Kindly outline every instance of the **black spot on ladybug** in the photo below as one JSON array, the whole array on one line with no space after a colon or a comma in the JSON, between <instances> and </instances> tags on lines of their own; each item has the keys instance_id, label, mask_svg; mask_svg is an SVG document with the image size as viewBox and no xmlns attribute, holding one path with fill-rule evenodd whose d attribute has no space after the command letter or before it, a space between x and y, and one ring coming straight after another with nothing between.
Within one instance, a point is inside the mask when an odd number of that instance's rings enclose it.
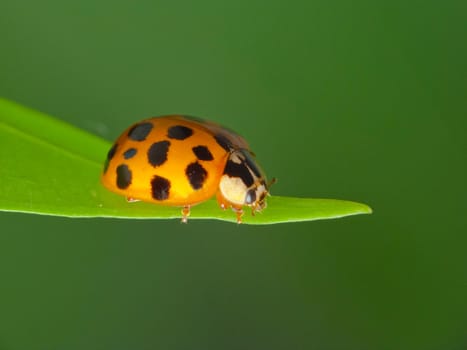
<instances>
[{"instance_id":1,"label":"black spot on ladybug","mask_svg":"<svg viewBox=\"0 0 467 350\"><path fill-rule=\"evenodd\" d=\"M239 163L241 164L236 163L231 160L228 160L226 166L224 170L224 174L228 175L230 177L239 177L247 187L250 187L254 182L253 176L251 174L248 167L245 163Z\"/></svg>"},{"instance_id":2,"label":"black spot on ladybug","mask_svg":"<svg viewBox=\"0 0 467 350\"><path fill-rule=\"evenodd\" d=\"M256 176L256 177L260 178L262 176L261 172L258 167L256 163L253 158L253 155L248 151L242 151L242 154L245 156L245 160L248 166L253 172Z\"/></svg>"},{"instance_id":3,"label":"black spot on ladybug","mask_svg":"<svg viewBox=\"0 0 467 350\"><path fill-rule=\"evenodd\" d=\"M194 153L199 160L208 161L210 161L214 159L213 156L209 150L206 146L201 145L199 146L193 147L192 149Z\"/></svg>"},{"instance_id":4,"label":"black spot on ladybug","mask_svg":"<svg viewBox=\"0 0 467 350\"><path fill-rule=\"evenodd\" d=\"M246 205L247 204L251 204L255 202L256 200L256 194L255 190L251 189L247 192L245 200Z\"/></svg>"},{"instance_id":5,"label":"black spot on ladybug","mask_svg":"<svg viewBox=\"0 0 467 350\"><path fill-rule=\"evenodd\" d=\"M108 169L109 163L108 159L107 158L104 163L104 167L103 171L104 175Z\"/></svg>"},{"instance_id":6,"label":"black spot on ladybug","mask_svg":"<svg viewBox=\"0 0 467 350\"><path fill-rule=\"evenodd\" d=\"M135 156L137 152L138 151L134 148L131 148L127 150L123 153L123 155L125 159L129 159Z\"/></svg>"},{"instance_id":7,"label":"black spot on ladybug","mask_svg":"<svg viewBox=\"0 0 467 350\"><path fill-rule=\"evenodd\" d=\"M169 180L163 177L155 175L151 181L151 186L152 196L155 200L159 200L161 201L165 200L169 197L171 184Z\"/></svg>"},{"instance_id":8,"label":"black spot on ladybug","mask_svg":"<svg viewBox=\"0 0 467 350\"><path fill-rule=\"evenodd\" d=\"M169 127L167 136L172 139L183 140L187 139L189 137L193 134L193 130L190 128L185 126L179 125Z\"/></svg>"},{"instance_id":9,"label":"black spot on ladybug","mask_svg":"<svg viewBox=\"0 0 467 350\"><path fill-rule=\"evenodd\" d=\"M117 177L116 178L116 184L119 189L124 189L128 188L132 181L132 173L128 166L126 164L122 164L117 167L116 172Z\"/></svg>"},{"instance_id":10,"label":"black spot on ladybug","mask_svg":"<svg viewBox=\"0 0 467 350\"><path fill-rule=\"evenodd\" d=\"M107 171L109 164L110 161L114 156L116 152L116 150L118 146L117 142L116 144L114 144L108 152L106 160L104 164L104 174Z\"/></svg>"},{"instance_id":11,"label":"black spot on ladybug","mask_svg":"<svg viewBox=\"0 0 467 350\"><path fill-rule=\"evenodd\" d=\"M144 141L149 134L153 127L153 124L149 122L142 122L144 123L137 124L130 129L128 133L128 136L131 140L136 141Z\"/></svg>"},{"instance_id":12,"label":"black spot on ladybug","mask_svg":"<svg viewBox=\"0 0 467 350\"><path fill-rule=\"evenodd\" d=\"M234 148L232 144L228 138L221 134L218 134L214 136L214 137L216 141L223 149L227 151L231 151Z\"/></svg>"},{"instance_id":13,"label":"black spot on ladybug","mask_svg":"<svg viewBox=\"0 0 467 350\"><path fill-rule=\"evenodd\" d=\"M170 144L170 142L168 141L158 141L160 142L153 143L149 148L147 154L149 163L155 167L158 166L162 165L167 159L168 152Z\"/></svg>"},{"instance_id":14,"label":"black spot on ladybug","mask_svg":"<svg viewBox=\"0 0 467 350\"><path fill-rule=\"evenodd\" d=\"M108 152L107 157L108 160L111 160L114 156L116 152L116 150L118 146L117 142L116 144L114 144Z\"/></svg>"},{"instance_id":15,"label":"black spot on ladybug","mask_svg":"<svg viewBox=\"0 0 467 350\"><path fill-rule=\"evenodd\" d=\"M187 177L193 189L197 190L201 188L202 188L207 176L207 172L202 166L202 165L197 162L195 162L188 165L185 171Z\"/></svg>"}]
</instances>

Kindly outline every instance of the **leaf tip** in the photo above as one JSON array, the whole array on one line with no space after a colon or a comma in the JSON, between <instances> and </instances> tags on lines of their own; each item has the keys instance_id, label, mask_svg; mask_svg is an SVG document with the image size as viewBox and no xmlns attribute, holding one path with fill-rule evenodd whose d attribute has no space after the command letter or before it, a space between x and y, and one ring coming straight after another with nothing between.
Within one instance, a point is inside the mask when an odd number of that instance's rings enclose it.
<instances>
[{"instance_id":1,"label":"leaf tip","mask_svg":"<svg viewBox=\"0 0 467 350\"><path fill-rule=\"evenodd\" d=\"M369 206L365 204L361 203L362 209L362 214L371 214L373 213L373 209Z\"/></svg>"}]
</instances>

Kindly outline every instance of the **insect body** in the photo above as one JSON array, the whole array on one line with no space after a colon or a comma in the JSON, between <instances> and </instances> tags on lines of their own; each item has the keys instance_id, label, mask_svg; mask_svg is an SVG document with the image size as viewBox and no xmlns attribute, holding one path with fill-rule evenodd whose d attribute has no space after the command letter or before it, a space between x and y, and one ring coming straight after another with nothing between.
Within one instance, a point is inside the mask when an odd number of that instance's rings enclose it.
<instances>
[{"instance_id":1,"label":"insect body","mask_svg":"<svg viewBox=\"0 0 467 350\"><path fill-rule=\"evenodd\" d=\"M191 117L173 115L146 119L128 128L116 141L108 153L101 181L109 190L126 196L129 201L140 200L165 205L182 207L182 221L186 222L192 206L207 200L215 195L222 209L232 208L236 212L238 224L243 214L243 206L251 207L253 214L266 207L265 199L268 194L268 186L264 173L257 164L245 140L237 134L214 123Z\"/></svg>"}]
</instances>

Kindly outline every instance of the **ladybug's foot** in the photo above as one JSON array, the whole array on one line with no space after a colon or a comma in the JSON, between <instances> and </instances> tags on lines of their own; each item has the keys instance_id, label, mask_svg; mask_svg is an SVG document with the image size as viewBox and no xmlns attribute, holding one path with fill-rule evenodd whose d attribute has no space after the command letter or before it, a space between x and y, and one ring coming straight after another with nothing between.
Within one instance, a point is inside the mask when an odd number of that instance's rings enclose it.
<instances>
[{"instance_id":1,"label":"ladybug's foot","mask_svg":"<svg viewBox=\"0 0 467 350\"><path fill-rule=\"evenodd\" d=\"M182 217L181 222L183 223L187 223L187 220L190 214L190 206L184 206L181 212L182 213Z\"/></svg>"},{"instance_id":2,"label":"ladybug's foot","mask_svg":"<svg viewBox=\"0 0 467 350\"><path fill-rule=\"evenodd\" d=\"M132 202L136 202L141 201L132 197L127 197L126 200L127 198L127 202L132 203Z\"/></svg>"},{"instance_id":3,"label":"ladybug's foot","mask_svg":"<svg viewBox=\"0 0 467 350\"><path fill-rule=\"evenodd\" d=\"M235 210L237 222L239 224L243 223L242 222L242 217L244 212L242 208L237 208L233 207L234 212Z\"/></svg>"}]
</instances>

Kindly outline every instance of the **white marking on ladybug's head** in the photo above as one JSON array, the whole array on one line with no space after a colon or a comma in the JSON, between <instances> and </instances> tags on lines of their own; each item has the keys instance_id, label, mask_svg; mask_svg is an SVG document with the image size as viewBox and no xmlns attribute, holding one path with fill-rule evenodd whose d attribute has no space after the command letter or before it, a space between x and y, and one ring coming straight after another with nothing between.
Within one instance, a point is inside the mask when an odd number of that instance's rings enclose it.
<instances>
[{"instance_id":1,"label":"white marking on ladybug's head","mask_svg":"<svg viewBox=\"0 0 467 350\"><path fill-rule=\"evenodd\" d=\"M229 160L237 164L242 164L244 161L244 157L242 153L239 152L241 151L234 151L230 154L229 159ZM242 157L242 158L240 157L241 155Z\"/></svg>"},{"instance_id":2,"label":"white marking on ladybug's head","mask_svg":"<svg viewBox=\"0 0 467 350\"><path fill-rule=\"evenodd\" d=\"M224 198L233 204L240 205L245 205L245 197L248 189L240 177L231 177L227 175L223 175L220 182L219 187L220 191Z\"/></svg>"}]
</instances>

